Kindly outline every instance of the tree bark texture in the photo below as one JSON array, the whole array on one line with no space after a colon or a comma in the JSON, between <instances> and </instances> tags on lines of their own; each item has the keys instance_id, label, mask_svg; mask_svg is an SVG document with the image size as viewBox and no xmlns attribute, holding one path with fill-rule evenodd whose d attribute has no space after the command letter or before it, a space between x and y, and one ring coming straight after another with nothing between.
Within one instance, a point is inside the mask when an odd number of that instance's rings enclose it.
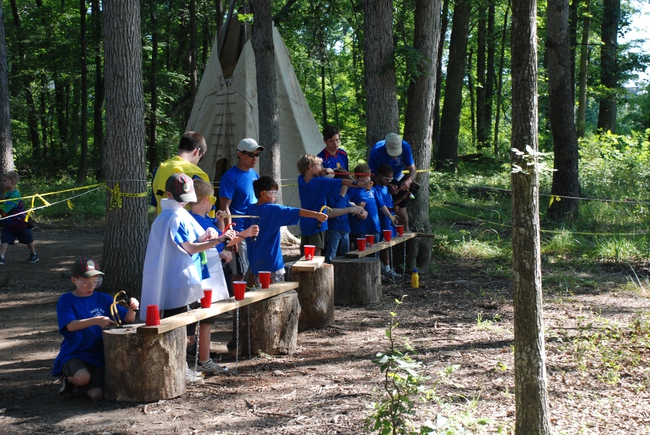
<instances>
[{"instance_id":1,"label":"tree bark texture","mask_svg":"<svg viewBox=\"0 0 650 435\"><path fill-rule=\"evenodd\" d=\"M411 144L416 167L424 171L417 174L417 180L421 187L415 201L411 201L408 207L408 212L410 225L423 232L429 233L431 229L429 218L429 171L432 152L433 130L433 114L438 65L438 51L440 35L440 16L441 0L418 0L416 4L415 19L414 49L419 51L422 56L422 60L418 66L418 73L409 86L404 132L404 139ZM412 245L413 249L410 253L408 270L416 267L424 271L429 270L431 259L431 239L417 239Z\"/></svg>"},{"instance_id":2,"label":"tree bark texture","mask_svg":"<svg viewBox=\"0 0 650 435\"><path fill-rule=\"evenodd\" d=\"M254 52L257 77L258 110L259 124L259 144L266 148L260 157L260 172L271 177L278 182L281 178L281 167L278 108L277 99L277 86L273 37L273 30L271 14L271 0L253 0L251 3L255 19L252 31L252 44ZM279 195L277 202L282 204L282 197Z\"/></svg>"},{"instance_id":3,"label":"tree bark texture","mask_svg":"<svg viewBox=\"0 0 650 435\"><path fill-rule=\"evenodd\" d=\"M95 68L93 108L93 147L94 151L93 162L95 175L98 180L105 180L104 129L103 123L104 107L104 83L102 63L102 41L103 37L102 24L102 14L100 6L100 0L92 0L92 19Z\"/></svg>"},{"instance_id":4,"label":"tree bark texture","mask_svg":"<svg viewBox=\"0 0 650 435\"><path fill-rule=\"evenodd\" d=\"M105 399L115 401L138 402L152 402L177 397L185 393L186 389L185 371L186 365L186 329L182 327L162 334L156 335L137 334L135 328L120 328L103 331L105 357Z\"/></svg>"},{"instance_id":5,"label":"tree bark texture","mask_svg":"<svg viewBox=\"0 0 650 435\"><path fill-rule=\"evenodd\" d=\"M442 93L442 63L446 34L448 25L449 7L450 0L443 0L441 18L441 27L437 55L436 86L434 101L433 130L433 156L437 156L439 152L440 136L440 118L441 112L440 105Z\"/></svg>"},{"instance_id":6,"label":"tree bark texture","mask_svg":"<svg viewBox=\"0 0 650 435\"><path fill-rule=\"evenodd\" d=\"M240 356L252 355L263 353L270 355L292 355L297 348L298 326L301 309L297 292L290 291L265 300L240 308L239 313L235 312L234 340L228 346L232 354L238 347ZM237 339L237 314L239 318L238 346L236 345Z\"/></svg>"},{"instance_id":7,"label":"tree bark texture","mask_svg":"<svg viewBox=\"0 0 650 435\"><path fill-rule=\"evenodd\" d=\"M349 258L340 257L332 259L332 263L334 266L334 281L335 305L365 305L380 302L382 297L381 276L381 263L378 258L368 257L357 258L353 259Z\"/></svg>"},{"instance_id":8,"label":"tree bark texture","mask_svg":"<svg viewBox=\"0 0 650 435\"><path fill-rule=\"evenodd\" d=\"M299 282L299 287L297 291L300 305L301 308L298 327L300 331L310 328L321 328L330 325L334 322L334 267L330 264L324 264L313 272L291 272L291 281L295 281Z\"/></svg>"},{"instance_id":9,"label":"tree bark texture","mask_svg":"<svg viewBox=\"0 0 650 435\"><path fill-rule=\"evenodd\" d=\"M477 148L480 149L489 147L489 126L487 123L487 115L489 111L487 104L486 72L487 68L487 14L488 6L486 2L480 2L477 7L478 9L477 54L476 69L477 87L476 92L476 110L477 140Z\"/></svg>"},{"instance_id":10,"label":"tree bark texture","mask_svg":"<svg viewBox=\"0 0 650 435\"><path fill-rule=\"evenodd\" d=\"M569 6L567 0L547 0L547 24L548 34L547 38L550 118L554 151L554 170L551 194L561 196L561 200L554 200L548 210L548 214L552 219L559 220L566 218L574 219L578 217L580 188L578 167L579 157L576 128L574 118L574 104L572 78L572 69L569 28Z\"/></svg>"},{"instance_id":11,"label":"tree bark texture","mask_svg":"<svg viewBox=\"0 0 650 435\"><path fill-rule=\"evenodd\" d=\"M617 39L618 23L620 16L620 0L603 0L603 15L601 27L601 62L600 66L601 84L605 89L606 94L600 98L598 121L598 130L616 132L616 115L617 111L616 98L616 90L618 82L617 77L618 73L617 60Z\"/></svg>"},{"instance_id":12,"label":"tree bark texture","mask_svg":"<svg viewBox=\"0 0 650 435\"><path fill-rule=\"evenodd\" d=\"M515 386L516 416L515 431L516 435L550 434L550 422L547 401L547 388L542 313L542 293L539 215L539 183L536 152L538 147L537 59L536 0L518 0L513 3L513 25L511 42L512 56L513 110L511 146L521 152L512 154L513 171L512 176L512 210L515 340ZM526 147L531 147L532 153L526 152Z\"/></svg>"},{"instance_id":13,"label":"tree bark texture","mask_svg":"<svg viewBox=\"0 0 650 435\"><path fill-rule=\"evenodd\" d=\"M385 138L386 134L393 132L399 133L399 111L397 101L397 93L394 57L392 0L365 0L364 46L365 64L366 106L366 142L368 153L376 142Z\"/></svg>"},{"instance_id":14,"label":"tree bark texture","mask_svg":"<svg viewBox=\"0 0 650 435\"><path fill-rule=\"evenodd\" d=\"M87 9L86 0L80 0L80 54L81 94L80 119L80 143L81 151L77 170L76 183L82 186L86 181L88 169L88 103L88 79L87 56Z\"/></svg>"},{"instance_id":15,"label":"tree bark texture","mask_svg":"<svg viewBox=\"0 0 650 435\"><path fill-rule=\"evenodd\" d=\"M588 45L591 19L590 16L590 0L585 0L585 12L583 15L583 28L580 49L580 64L578 78L578 103L577 126L577 137L580 138L584 137L586 126L587 96L587 85L589 57L589 49Z\"/></svg>"},{"instance_id":16,"label":"tree bark texture","mask_svg":"<svg viewBox=\"0 0 650 435\"><path fill-rule=\"evenodd\" d=\"M112 189L107 196L106 229L102 264L105 275L104 286L111 290L125 290L129 293L139 295L141 290L142 272L148 236L147 197L147 182L145 170L144 103L142 80L142 73L139 0L117 0L104 3L106 106L106 162L107 188ZM119 195L118 190L127 195Z\"/></svg>"},{"instance_id":17,"label":"tree bark texture","mask_svg":"<svg viewBox=\"0 0 650 435\"><path fill-rule=\"evenodd\" d=\"M456 168L458 161L458 142L462 104L462 92L464 84L470 16L472 7L472 0L460 0L456 3L452 21L452 30L449 51L449 57L445 90L445 95L441 118L440 135L436 167L442 170Z\"/></svg>"},{"instance_id":18,"label":"tree bark texture","mask_svg":"<svg viewBox=\"0 0 650 435\"><path fill-rule=\"evenodd\" d=\"M2 4L0 1L0 169L4 172L14 169L13 154L12 149L13 145L11 131L10 103L8 79L8 71L5 30Z\"/></svg>"}]
</instances>

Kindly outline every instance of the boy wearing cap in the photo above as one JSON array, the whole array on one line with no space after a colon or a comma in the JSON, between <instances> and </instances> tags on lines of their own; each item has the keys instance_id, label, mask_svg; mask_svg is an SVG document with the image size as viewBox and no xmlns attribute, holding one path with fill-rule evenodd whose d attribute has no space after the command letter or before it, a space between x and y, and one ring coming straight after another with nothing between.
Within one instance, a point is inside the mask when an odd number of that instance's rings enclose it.
<instances>
[{"instance_id":1,"label":"boy wearing cap","mask_svg":"<svg viewBox=\"0 0 650 435\"><path fill-rule=\"evenodd\" d=\"M94 290L101 285L103 273L99 270L96 262L89 258L82 258L73 264L71 269L72 275L71 280L76 290L61 295L57 303L57 312L59 331L64 337L52 371L53 376L61 378L60 396L64 398L85 394L93 400L101 400L103 396L104 366L103 329L116 323L111 317L112 296ZM123 323L132 323L135 319L135 312L140 306L136 298L130 298L128 309L118 305L117 308L119 317Z\"/></svg>"},{"instance_id":2,"label":"boy wearing cap","mask_svg":"<svg viewBox=\"0 0 650 435\"><path fill-rule=\"evenodd\" d=\"M257 143L255 139L245 138L240 141L237 146L237 164L226 171L219 181L219 208L229 215L245 215L248 206L257 202L253 188L253 182L259 178L259 174L254 169L264 148ZM234 260L231 264L233 281L243 280L248 269L247 250L247 243L243 240L238 246L237 251L234 256ZM237 218L232 220L236 230L243 230L244 220ZM226 226L231 222L231 217L223 219Z\"/></svg>"},{"instance_id":3,"label":"boy wearing cap","mask_svg":"<svg viewBox=\"0 0 650 435\"><path fill-rule=\"evenodd\" d=\"M393 182L394 186L391 190L395 204L399 209L397 215L406 230L409 228L406 208L410 195L404 195L411 187L417 175L417 170L414 161L410 144L402 139L398 133L388 133L385 140L380 141L375 144L370 152L368 164L373 174L377 174L380 166L384 164L390 165L393 170ZM406 168L408 171L408 176L404 176L403 172Z\"/></svg>"}]
</instances>

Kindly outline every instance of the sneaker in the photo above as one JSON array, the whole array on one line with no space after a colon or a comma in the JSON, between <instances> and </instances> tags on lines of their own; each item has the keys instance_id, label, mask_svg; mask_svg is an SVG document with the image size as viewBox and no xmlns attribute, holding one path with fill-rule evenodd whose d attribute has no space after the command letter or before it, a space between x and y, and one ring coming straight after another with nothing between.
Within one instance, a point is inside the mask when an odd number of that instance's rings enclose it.
<instances>
[{"instance_id":1,"label":"sneaker","mask_svg":"<svg viewBox=\"0 0 650 435\"><path fill-rule=\"evenodd\" d=\"M205 383L203 378L202 373L194 371L195 370L191 369L186 365L186 374L185 376L187 385L188 384L195 384L202 385Z\"/></svg>"},{"instance_id":2,"label":"sneaker","mask_svg":"<svg viewBox=\"0 0 650 435\"><path fill-rule=\"evenodd\" d=\"M400 279L403 277L401 275L396 272L392 269L391 269L387 271L382 271L382 276L385 278L395 280Z\"/></svg>"},{"instance_id":3,"label":"sneaker","mask_svg":"<svg viewBox=\"0 0 650 435\"><path fill-rule=\"evenodd\" d=\"M73 391L74 385L68 380L66 376L61 376L60 381L61 385L59 389L59 397L66 399L72 398L74 395Z\"/></svg>"},{"instance_id":4,"label":"sneaker","mask_svg":"<svg viewBox=\"0 0 650 435\"><path fill-rule=\"evenodd\" d=\"M222 367L218 365L211 359L209 359L209 360L203 363L198 362L198 369L200 372L207 373L218 373L225 372L229 371L227 367Z\"/></svg>"},{"instance_id":5,"label":"sneaker","mask_svg":"<svg viewBox=\"0 0 650 435\"><path fill-rule=\"evenodd\" d=\"M5 263L5 258L4 256L0 256L0 265L4 265Z\"/></svg>"},{"instance_id":6,"label":"sneaker","mask_svg":"<svg viewBox=\"0 0 650 435\"><path fill-rule=\"evenodd\" d=\"M39 258L37 254L35 252L34 254L30 254L27 260L26 259L27 263L31 263L31 264L35 263L39 261Z\"/></svg>"}]
</instances>

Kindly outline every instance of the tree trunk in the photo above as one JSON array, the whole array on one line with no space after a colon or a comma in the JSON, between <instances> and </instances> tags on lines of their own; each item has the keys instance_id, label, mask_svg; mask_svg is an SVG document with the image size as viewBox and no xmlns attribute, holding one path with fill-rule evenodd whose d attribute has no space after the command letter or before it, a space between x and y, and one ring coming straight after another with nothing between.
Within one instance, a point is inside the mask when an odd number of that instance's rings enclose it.
<instances>
[{"instance_id":1,"label":"tree trunk","mask_svg":"<svg viewBox=\"0 0 650 435\"><path fill-rule=\"evenodd\" d=\"M158 24L156 10L156 6L157 2L154 0L150 0L149 4L152 35L151 36L152 50L149 75L149 83L151 95L150 94L151 103L148 127L148 151L149 171L150 175L159 166L159 162L157 150L157 115L158 101L157 94L158 54Z\"/></svg>"},{"instance_id":2,"label":"tree trunk","mask_svg":"<svg viewBox=\"0 0 650 435\"><path fill-rule=\"evenodd\" d=\"M487 44L487 59L485 89L485 127L487 130L487 142L488 147L491 139L492 119L492 112L493 102L496 71L495 59L496 51L496 43L497 35L495 32L495 0L488 0L488 14L487 31L488 35Z\"/></svg>"},{"instance_id":3,"label":"tree trunk","mask_svg":"<svg viewBox=\"0 0 650 435\"><path fill-rule=\"evenodd\" d=\"M579 155L576 130L574 118L574 104L572 78L572 69L569 28L569 10L565 0L548 0L547 7L547 21L548 75L550 118L554 149L554 170L551 194L561 196L561 200L554 200L549 207L548 214L552 219L559 220L566 218L576 219L578 214L580 188L578 168Z\"/></svg>"},{"instance_id":4,"label":"tree trunk","mask_svg":"<svg viewBox=\"0 0 650 435\"><path fill-rule=\"evenodd\" d=\"M510 1L508 1L508 5L504 13L504 20L502 28L501 41L501 48L498 72L497 87L497 96L495 113L494 132L494 154L496 158L500 155L499 144L499 135L500 115L502 104L502 96L503 78L505 59L505 52L507 36L508 13L510 9Z\"/></svg>"},{"instance_id":5,"label":"tree trunk","mask_svg":"<svg viewBox=\"0 0 650 435\"><path fill-rule=\"evenodd\" d=\"M441 119L440 136L436 166L440 170L452 170L457 167L458 159L458 138L460 126L460 120L462 105L462 92L464 83L467 47L469 32L469 22L472 4L471 0L459 0L456 4L453 16L452 27L444 102Z\"/></svg>"},{"instance_id":6,"label":"tree trunk","mask_svg":"<svg viewBox=\"0 0 650 435\"><path fill-rule=\"evenodd\" d=\"M106 164L107 188L112 190L107 197L106 231L104 241L103 265L105 274L104 286L111 290L122 290L139 295L141 289L142 271L148 236L147 184L145 170L144 103L142 80L140 21L139 0L117 0L103 4L105 41L106 117ZM117 192L118 188L127 195L121 197Z\"/></svg>"},{"instance_id":7,"label":"tree trunk","mask_svg":"<svg viewBox=\"0 0 650 435\"><path fill-rule=\"evenodd\" d=\"M578 95L577 135L578 139L585 136L586 123L587 97L587 81L589 58L589 45L588 47L591 18L590 20L590 0L585 0L585 11L583 15L583 29L580 50L580 64L578 82L579 80Z\"/></svg>"},{"instance_id":8,"label":"tree trunk","mask_svg":"<svg viewBox=\"0 0 650 435\"><path fill-rule=\"evenodd\" d=\"M487 116L488 112L487 101L486 74L487 64L487 12L488 6L486 1L482 1L478 5L477 53L476 64L476 104L477 148L480 150L489 147L489 126L487 123Z\"/></svg>"},{"instance_id":9,"label":"tree trunk","mask_svg":"<svg viewBox=\"0 0 650 435\"><path fill-rule=\"evenodd\" d=\"M513 3L513 24L511 41L512 59L512 134L511 147L520 150L512 155L512 210L515 353L515 389L516 413L515 434L520 435L538 434L543 435L551 433L547 396L542 310L542 290L539 215L539 186L537 149L538 145L537 61L536 0L518 0ZM533 152L529 153L525 147L530 147Z\"/></svg>"},{"instance_id":10,"label":"tree trunk","mask_svg":"<svg viewBox=\"0 0 650 435\"><path fill-rule=\"evenodd\" d=\"M400 133L399 116L394 59L393 27L392 23L393 15L393 0L365 0L364 48L365 60L366 106L366 136L367 156L376 142L385 138L386 134L391 132Z\"/></svg>"},{"instance_id":11,"label":"tree trunk","mask_svg":"<svg viewBox=\"0 0 650 435\"><path fill-rule=\"evenodd\" d=\"M404 139L412 145L413 155L415 161L422 172L418 173L417 180L421 187L415 201L409 201L408 212L410 225L416 227L420 231L429 233L431 229L429 218L429 173L432 151L433 129L433 115L436 80L439 41L440 37L440 16L441 0L417 0L415 8L415 30L413 46L423 57L423 61L419 63L417 73L414 80L410 82L408 93L408 104L406 110L404 133ZM409 271L416 267L425 272L429 270L431 259L431 239L418 238L412 245L414 249L409 253L411 261L407 263Z\"/></svg>"},{"instance_id":12,"label":"tree trunk","mask_svg":"<svg viewBox=\"0 0 650 435\"><path fill-rule=\"evenodd\" d=\"M273 37L273 29L271 15L271 0L253 0L251 4L255 19L251 37L255 58L257 77L258 109L259 121L259 143L265 147L265 151L260 155L260 172L270 176L280 184L281 176L281 165L279 127L277 95L277 86ZM276 202L282 203L281 189Z\"/></svg>"},{"instance_id":13,"label":"tree trunk","mask_svg":"<svg viewBox=\"0 0 650 435\"><path fill-rule=\"evenodd\" d=\"M10 111L10 104L8 78L8 71L5 30L2 4L0 1L0 169L3 173L14 169L12 146L11 122Z\"/></svg>"},{"instance_id":14,"label":"tree trunk","mask_svg":"<svg viewBox=\"0 0 650 435\"><path fill-rule=\"evenodd\" d=\"M605 94L600 98L598 122L598 129L605 132L609 131L616 133L616 116L617 110L616 97L618 81L617 78L618 73L617 62L617 41L618 23L620 15L620 0L603 0L603 16L601 30L601 38L602 42L601 51L601 62L600 66L601 82Z\"/></svg>"},{"instance_id":15,"label":"tree trunk","mask_svg":"<svg viewBox=\"0 0 650 435\"><path fill-rule=\"evenodd\" d=\"M324 264L313 272L305 271L291 271L291 281L296 281L300 284L297 291L301 309L299 319L298 329L302 331L311 328L321 328L330 325L334 322L334 267L330 264Z\"/></svg>"},{"instance_id":16,"label":"tree trunk","mask_svg":"<svg viewBox=\"0 0 650 435\"><path fill-rule=\"evenodd\" d=\"M332 263L334 267L334 281L335 305L363 305L376 303L380 302L382 297L381 274L381 263L379 258L370 257L354 258L337 257L332 259Z\"/></svg>"},{"instance_id":17,"label":"tree trunk","mask_svg":"<svg viewBox=\"0 0 650 435\"><path fill-rule=\"evenodd\" d=\"M448 27L449 4L450 0L443 0L443 3L441 17L441 28L437 56L436 85L434 105L433 136L433 158L438 156L440 144L440 117L441 113L440 104L442 93L443 84L442 77L442 61L444 50L447 27Z\"/></svg>"},{"instance_id":18,"label":"tree trunk","mask_svg":"<svg viewBox=\"0 0 650 435\"><path fill-rule=\"evenodd\" d=\"M105 179L104 131L103 127L104 123L103 119L104 113L103 109L104 105L104 87L102 61L102 14L99 0L92 0L92 9L93 43L95 47L95 77L93 107L93 155L93 163L95 175L98 181Z\"/></svg>"},{"instance_id":19,"label":"tree trunk","mask_svg":"<svg viewBox=\"0 0 650 435\"><path fill-rule=\"evenodd\" d=\"M88 95L87 47L87 42L86 21L87 11L86 0L80 0L80 58L81 87L80 124L79 126L81 135L80 139L81 151L79 159L79 164L77 170L76 183L80 185L84 184L87 176L88 164Z\"/></svg>"}]
</instances>

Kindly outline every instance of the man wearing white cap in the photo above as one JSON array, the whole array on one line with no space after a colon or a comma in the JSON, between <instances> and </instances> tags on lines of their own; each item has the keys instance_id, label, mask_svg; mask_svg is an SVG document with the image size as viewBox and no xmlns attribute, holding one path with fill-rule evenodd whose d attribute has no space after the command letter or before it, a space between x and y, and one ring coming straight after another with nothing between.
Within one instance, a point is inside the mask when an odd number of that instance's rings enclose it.
<instances>
[{"instance_id":1,"label":"man wearing white cap","mask_svg":"<svg viewBox=\"0 0 650 435\"><path fill-rule=\"evenodd\" d=\"M257 143L254 138L244 138L237 144L237 164L226 171L219 181L219 208L229 215L246 215L248 206L257 202L252 183L260 177L254 169L264 148ZM233 281L243 280L248 268L248 263L246 249L246 242L242 241L238 246L238 253L234 256L233 272ZM232 219L235 231L244 231L244 219ZM230 224L230 218L224 220L225 225Z\"/></svg>"},{"instance_id":2,"label":"man wearing white cap","mask_svg":"<svg viewBox=\"0 0 650 435\"><path fill-rule=\"evenodd\" d=\"M406 206L410 197L409 191L416 177L417 173L410 144L402 139L398 133L389 133L384 140L377 142L373 147L370 153L368 164L373 174L377 176L378 169L383 163L391 166L393 170L393 178L391 190L397 214L402 225L403 223L405 229L409 229ZM404 169L408 170L408 176L403 173Z\"/></svg>"}]
</instances>

